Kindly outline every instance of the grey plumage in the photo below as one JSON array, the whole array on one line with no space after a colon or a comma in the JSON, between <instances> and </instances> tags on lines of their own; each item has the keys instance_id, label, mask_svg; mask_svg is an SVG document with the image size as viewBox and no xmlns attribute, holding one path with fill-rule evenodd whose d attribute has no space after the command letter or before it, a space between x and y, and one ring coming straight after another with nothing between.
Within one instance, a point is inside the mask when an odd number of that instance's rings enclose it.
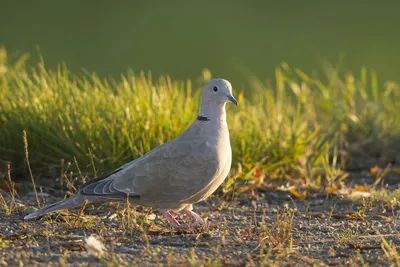
<instances>
[{"instance_id":1,"label":"grey plumage","mask_svg":"<svg viewBox=\"0 0 400 267\"><path fill-rule=\"evenodd\" d=\"M152 150L143 156L122 166L109 175L91 181L81 187L76 195L65 200L52 204L25 217L25 219L31 219L47 213L63 209L69 209L83 204L85 200L89 202L122 201L128 198L135 205L149 206L166 212L166 216L174 226L179 225L168 212L184 210L198 222L199 216L191 211L192 204L205 199L213 193L224 180L228 174L231 166L232 155L228 127L226 122L225 103L229 102L238 103L232 95L232 88L228 81L221 79L216 79L211 81L203 88L201 110L198 118L178 137Z\"/></svg>"}]
</instances>

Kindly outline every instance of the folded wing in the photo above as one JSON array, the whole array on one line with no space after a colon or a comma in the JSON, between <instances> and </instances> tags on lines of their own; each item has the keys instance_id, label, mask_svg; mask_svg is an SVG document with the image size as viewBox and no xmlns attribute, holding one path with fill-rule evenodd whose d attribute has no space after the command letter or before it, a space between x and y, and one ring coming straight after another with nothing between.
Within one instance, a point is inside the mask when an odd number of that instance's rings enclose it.
<instances>
[{"instance_id":1,"label":"folded wing","mask_svg":"<svg viewBox=\"0 0 400 267\"><path fill-rule=\"evenodd\" d=\"M80 190L80 194L87 195L93 195L110 198L122 199L127 197L140 197L141 202L146 203L177 202L188 198L195 194L211 183L218 170L218 160L216 148L205 141L175 140L165 144L150 152L142 157L123 166L107 176L98 179L83 186Z\"/></svg>"}]
</instances>

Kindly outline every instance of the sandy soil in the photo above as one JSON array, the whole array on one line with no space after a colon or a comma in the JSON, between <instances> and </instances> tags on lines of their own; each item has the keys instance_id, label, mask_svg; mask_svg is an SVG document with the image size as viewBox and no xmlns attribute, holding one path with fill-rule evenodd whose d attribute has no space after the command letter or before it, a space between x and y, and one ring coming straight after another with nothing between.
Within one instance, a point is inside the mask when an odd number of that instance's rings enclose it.
<instances>
[{"instance_id":1,"label":"sandy soil","mask_svg":"<svg viewBox=\"0 0 400 267\"><path fill-rule=\"evenodd\" d=\"M228 265L235 266L271 264L282 265L360 265L364 262L373 265L386 265L396 261L387 256L382 248L382 238L392 243L393 250L400 244L400 226L398 222L398 209L387 209L382 206L365 201L356 202L335 197L327 198L321 194L309 194L306 200L294 200L285 192L264 192L252 197L239 198L234 201L225 201L215 198L195 206L195 210L214 224L220 224L216 227L180 231L171 230L162 216L157 216L147 209L123 210L124 204L112 204L97 206L87 206L83 214L78 217L79 210L71 213L58 213L41 219L28 222L23 221L23 209L10 216L1 215L0 226L0 265L18 266L22 264L29 265L61 265L88 266L113 264L146 266L153 265ZM95 233L108 249L100 258L89 253L85 247L84 238ZM186 220L185 216L178 216L181 221ZM56 199L49 199L50 203Z\"/></svg>"}]
</instances>

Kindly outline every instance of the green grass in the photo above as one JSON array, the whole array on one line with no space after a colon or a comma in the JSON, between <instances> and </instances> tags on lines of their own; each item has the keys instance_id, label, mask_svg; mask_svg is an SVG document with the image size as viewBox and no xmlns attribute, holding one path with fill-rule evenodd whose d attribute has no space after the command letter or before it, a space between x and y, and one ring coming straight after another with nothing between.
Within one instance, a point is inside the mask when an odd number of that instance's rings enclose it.
<instances>
[{"instance_id":1,"label":"green grass","mask_svg":"<svg viewBox=\"0 0 400 267\"><path fill-rule=\"evenodd\" d=\"M199 107L199 94L202 86L206 81L207 75L198 81L174 81L167 77L154 78L144 74L136 75L129 71L116 79L101 79L94 73L73 74L62 64L55 70L47 69L42 61L33 67L26 66L26 56L10 62L4 49L0 53L0 161L10 162L13 168L24 166L25 154L22 133L26 130L29 143L29 157L34 173L46 173L49 168L60 167L60 159L73 163L70 169L75 170L75 158L84 172L101 174L144 154L153 148L179 135L196 117ZM276 69L274 85L250 77L251 87L243 90L234 86L234 93L240 102L238 107L228 106L228 121L234 158L232 177L243 180L256 181L272 179L284 179L312 186L320 186L327 183L333 183L344 176L340 168L352 166L352 159L392 156L399 150L400 118L400 88L395 82L389 82L382 88L378 88L378 81L374 73L363 69L360 74L342 73L335 68L326 67L326 76L321 78L310 76L284 64Z\"/></svg>"}]
</instances>

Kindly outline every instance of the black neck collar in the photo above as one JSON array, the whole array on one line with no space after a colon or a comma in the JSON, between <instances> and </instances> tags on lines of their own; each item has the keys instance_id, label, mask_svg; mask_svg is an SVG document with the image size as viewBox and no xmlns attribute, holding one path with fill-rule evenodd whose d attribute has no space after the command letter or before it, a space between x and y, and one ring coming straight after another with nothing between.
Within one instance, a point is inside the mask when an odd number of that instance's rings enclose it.
<instances>
[{"instance_id":1,"label":"black neck collar","mask_svg":"<svg viewBox=\"0 0 400 267\"><path fill-rule=\"evenodd\" d=\"M211 121L210 120L208 117L200 115L198 115L197 120L200 121L205 121L203 122L207 121Z\"/></svg>"}]
</instances>

